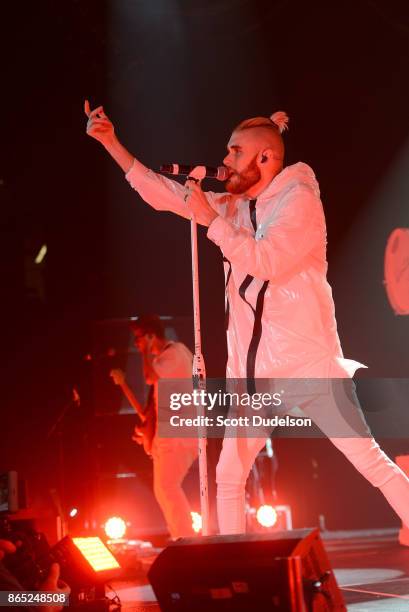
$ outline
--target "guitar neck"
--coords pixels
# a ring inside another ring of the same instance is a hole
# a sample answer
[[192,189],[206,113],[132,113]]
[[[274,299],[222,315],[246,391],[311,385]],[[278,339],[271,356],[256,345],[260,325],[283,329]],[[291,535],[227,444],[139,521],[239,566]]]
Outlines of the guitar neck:
[[123,382],[120,386],[124,394],[127,398],[129,402],[134,409],[137,414],[143,422],[146,420],[146,416],[145,416],[141,405],[135,396],[133,392],[126,382]]

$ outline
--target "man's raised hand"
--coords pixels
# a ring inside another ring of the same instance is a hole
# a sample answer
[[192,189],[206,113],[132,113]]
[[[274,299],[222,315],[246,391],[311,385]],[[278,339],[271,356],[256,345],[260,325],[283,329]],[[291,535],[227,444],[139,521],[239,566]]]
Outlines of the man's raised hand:
[[91,111],[90,105],[88,100],[85,100],[84,107],[85,114],[87,115],[88,119],[86,130],[87,134],[100,142],[105,146],[109,145],[112,141],[114,137],[114,126],[104,112],[103,107],[100,106]]

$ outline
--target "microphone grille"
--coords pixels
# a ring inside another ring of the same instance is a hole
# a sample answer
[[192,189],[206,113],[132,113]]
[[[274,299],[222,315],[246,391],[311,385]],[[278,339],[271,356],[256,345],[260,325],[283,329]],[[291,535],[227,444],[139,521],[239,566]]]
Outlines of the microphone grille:
[[225,181],[228,179],[229,173],[228,169],[224,166],[219,166],[218,168],[217,177],[215,177],[219,180],[224,182]]

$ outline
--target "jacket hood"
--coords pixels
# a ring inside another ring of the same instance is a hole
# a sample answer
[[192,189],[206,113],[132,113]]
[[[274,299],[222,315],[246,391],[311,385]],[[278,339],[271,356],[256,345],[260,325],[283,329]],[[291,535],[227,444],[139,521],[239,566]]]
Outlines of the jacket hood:
[[312,168],[308,165],[302,162],[298,162],[298,163],[285,167],[272,181],[258,197],[257,199],[260,200],[271,197],[277,193],[288,189],[298,184],[303,184],[313,190],[317,198],[320,195],[319,186]]

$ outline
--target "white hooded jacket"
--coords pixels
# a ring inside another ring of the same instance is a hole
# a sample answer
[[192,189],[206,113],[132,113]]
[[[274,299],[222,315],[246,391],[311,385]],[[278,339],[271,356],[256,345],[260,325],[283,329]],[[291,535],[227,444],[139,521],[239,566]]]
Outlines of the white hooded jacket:
[[[228,353],[227,378],[318,378],[351,376],[362,364],[344,359],[338,337],[331,289],[326,279],[326,225],[317,182],[311,168],[302,162],[282,169],[255,201],[235,195],[206,192],[207,199],[219,216],[209,226],[207,237],[218,245],[224,256],[226,287],[226,308]],[[189,209],[183,198],[185,191],[182,185],[155,173],[135,163],[126,176],[132,187],[138,191],[142,198],[157,210],[167,210],[189,218]],[[255,218],[251,219],[251,209],[255,208]]]

